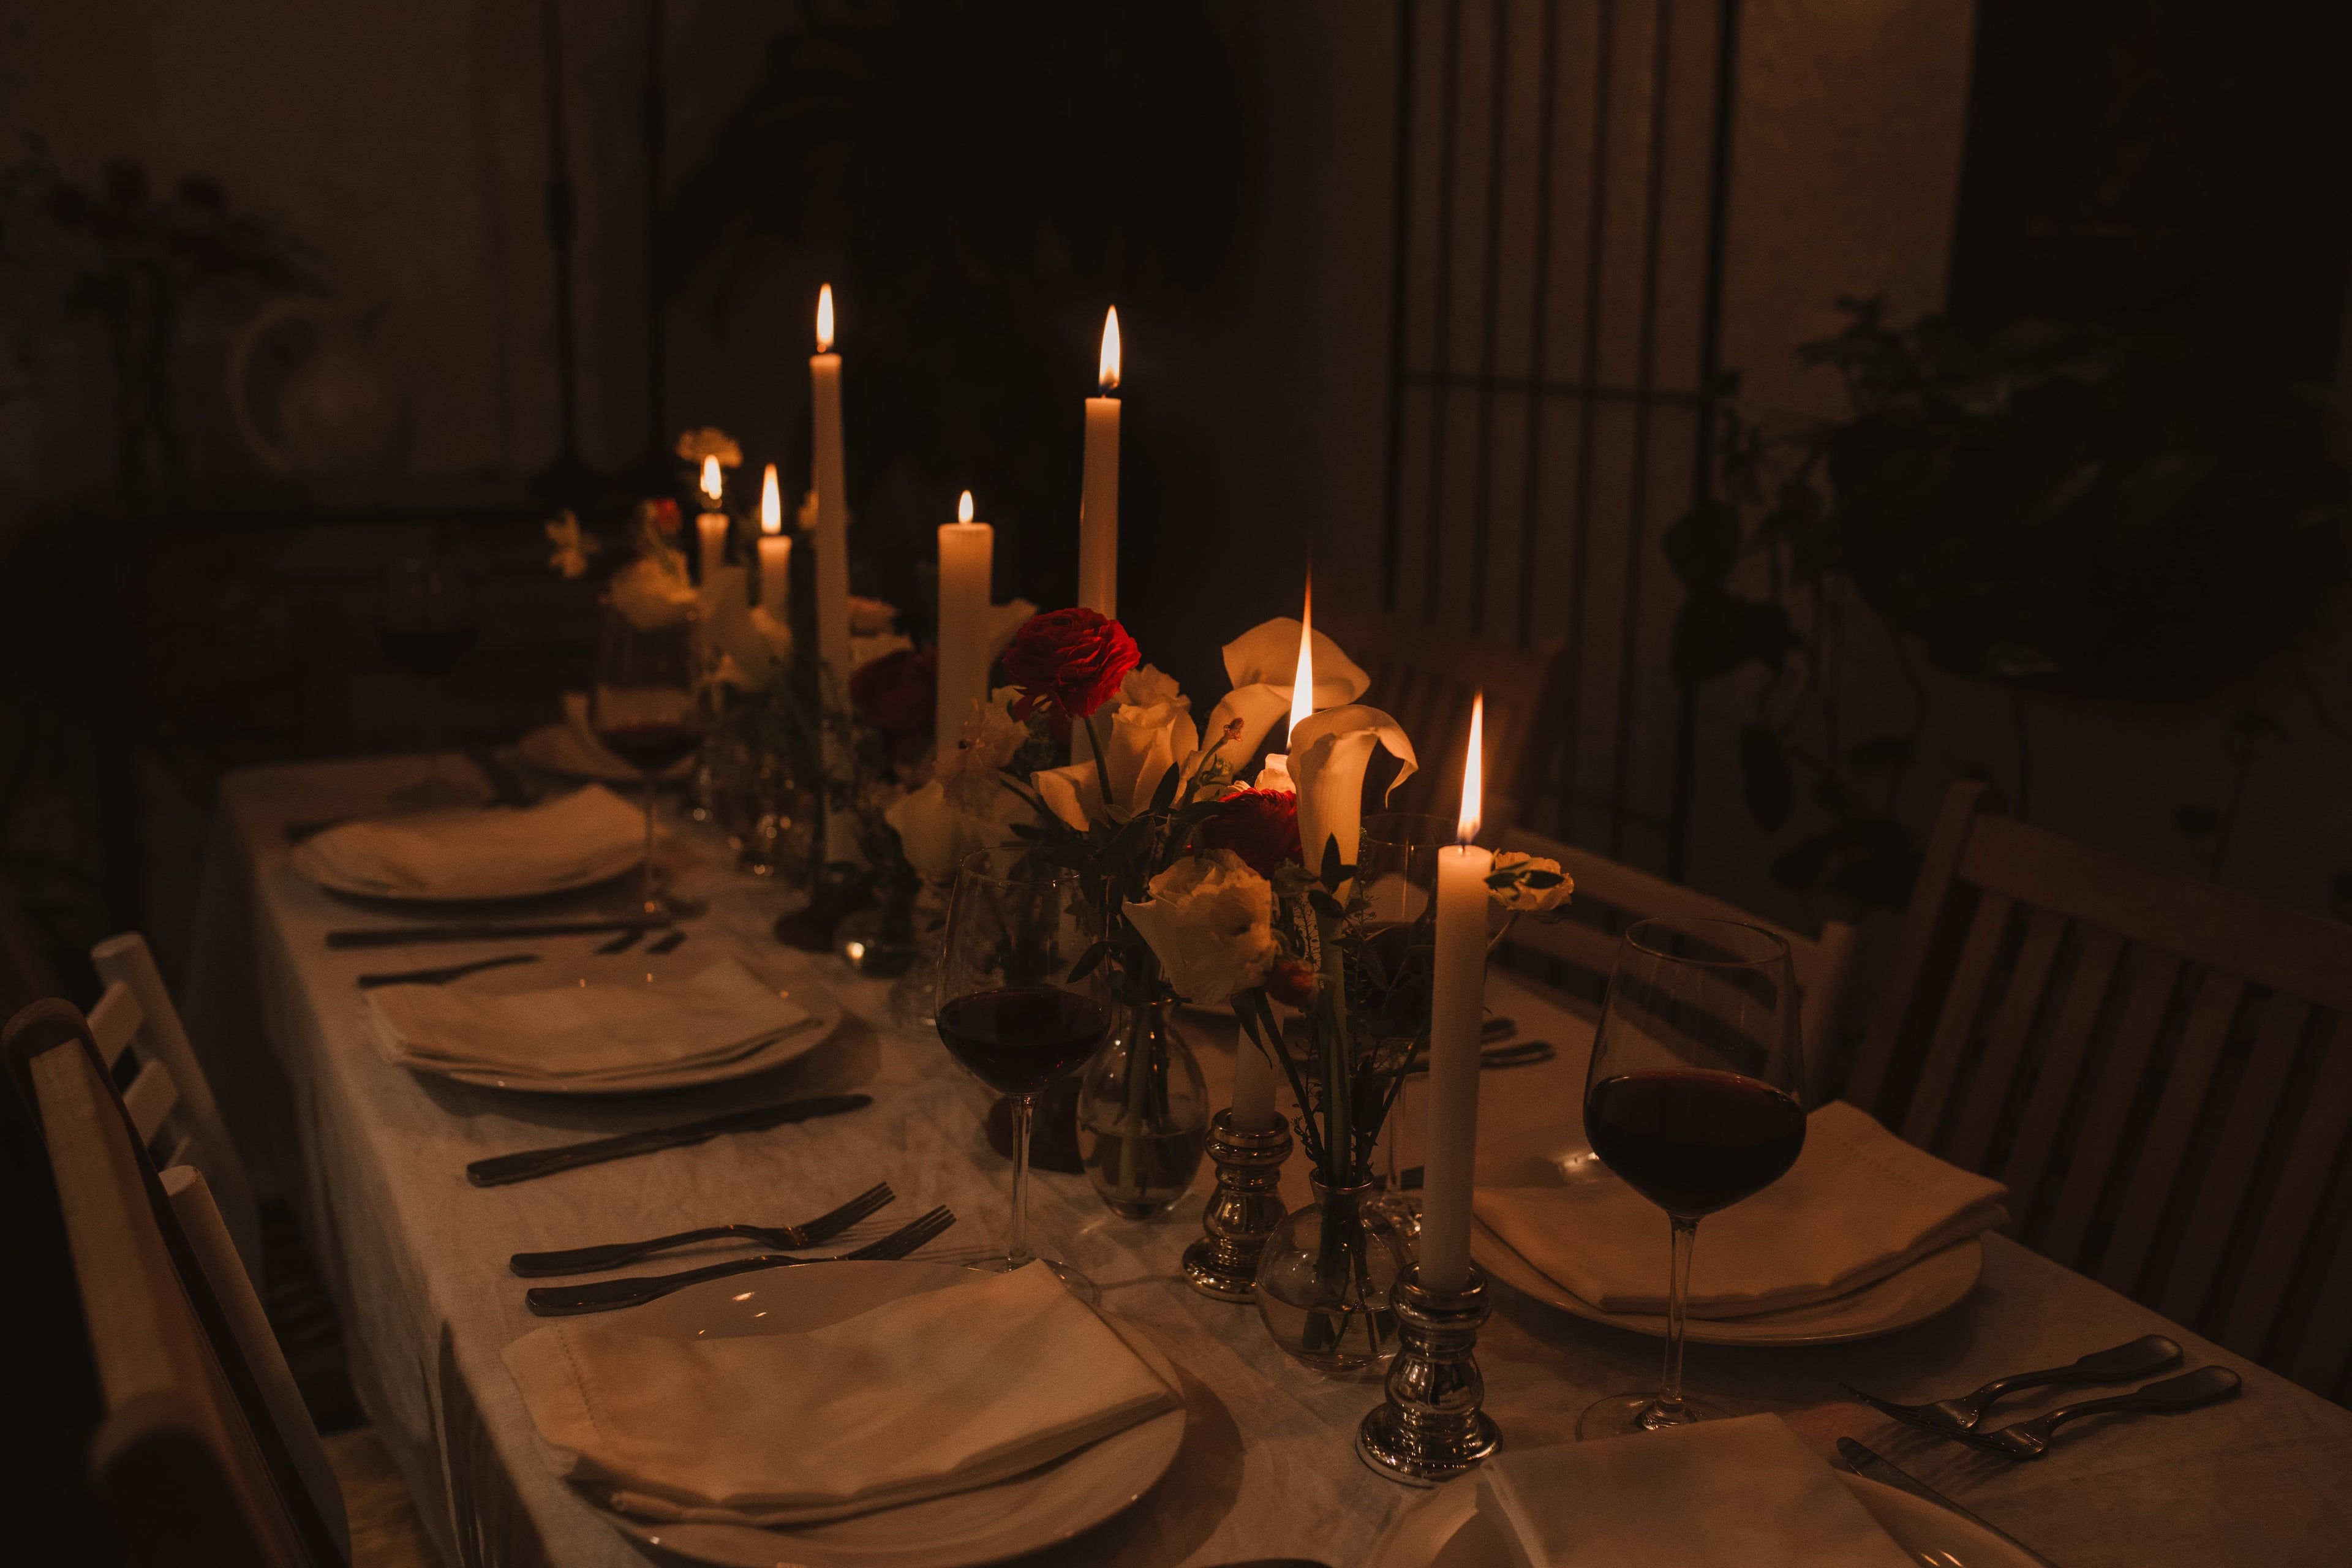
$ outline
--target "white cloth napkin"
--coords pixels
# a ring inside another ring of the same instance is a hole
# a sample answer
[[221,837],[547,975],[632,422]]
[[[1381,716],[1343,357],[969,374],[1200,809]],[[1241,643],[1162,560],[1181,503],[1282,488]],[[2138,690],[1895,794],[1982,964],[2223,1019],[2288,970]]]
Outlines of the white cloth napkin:
[[1807,1449],[1777,1415],[1766,1415],[1554,1447],[1501,1454],[1479,1470],[1478,1510],[1508,1545],[1516,1568],[1654,1568],[1664,1564],[1737,1564],[1740,1568],[1908,1568],[1914,1560],[1885,1532],[1824,1461]]
[[503,1352],[556,1473],[604,1489],[612,1507],[646,1518],[776,1524],[814,1522],[986,1485],[1044,1464],[1179,1404],[1176,1394],[1042,1264],[1007,1275],[973,1274],[970,1281],[895,1300],[813,1331],[690,1341],[639,1335],[602,1318],[566,1319],[513,1342]]
[[469,1068],[549,1080],[616,1079],[734,1058],[811,1022],[808,1012],[767,985],[737,960],[729,957],[688,979],[632,985],[587,984],[496,995],[446,985],[391,985],[366,992],[361,1005],[362,1026],[377,1050],[394,1064],[434,1069]]
[[644,832],[643,812],[600,785],[521,809],[456,808],[347,823],[315,835],[296,848],[296,866],[316,879],[323,870],[336,879],[413,898],[496,898],[570,886],[602,874],[617,875],[642,857]]
[[[1690,1310],[1695,1317],[1727,1318],[1792,1308],[1843,1295],[1884,1278],[1934,1251],[2006,1223],[2003,1185],[1958,1169],[1888,1132],[1864,1111],[1839,1100],[1810,1114],[1804,1148],[1789,1173],[1760,1193],[1704,1219],[1692,1261]],[[1573,1295],[1610,1313],[1663,1313],[1666,1308],[1670,1228],[1663,1211],[1613,1176],[1596,1168],[1562,1185],[1481,1188],[1475,1198],[1475,1214],[1503,1241]]]

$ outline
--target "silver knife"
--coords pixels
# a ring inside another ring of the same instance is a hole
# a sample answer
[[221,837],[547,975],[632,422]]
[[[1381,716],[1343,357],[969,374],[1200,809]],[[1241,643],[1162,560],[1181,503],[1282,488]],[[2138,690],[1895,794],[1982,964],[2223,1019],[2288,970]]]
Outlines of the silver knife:
[[758,1130],[861,1109],[872,1103],[870,1095],[849,1094],[812,1098],[758,1106],[688,1122],[572,1144],[488,1158],[469,1163],[466,1169],[469,1184],[485,1187],[513,1183],[578,1167],[699,1142],[724,1133]]
[[669,929],[673,922],[665,916],[623,916],[526,921],[482,922],[443,925],[406,925],[329,931],[324,943],[331,951],[519,940],[539,937],[608,933],[625,931],[648,931]]
[[2042,1568],[2057,1568],[2052,1561],[1989,1521],[1912,1476],[1852,1437],[1840,1437],[1836,1443],[1840,1455],[1855,1474],[1902,1491],[1953,1513],[2011,1545]]

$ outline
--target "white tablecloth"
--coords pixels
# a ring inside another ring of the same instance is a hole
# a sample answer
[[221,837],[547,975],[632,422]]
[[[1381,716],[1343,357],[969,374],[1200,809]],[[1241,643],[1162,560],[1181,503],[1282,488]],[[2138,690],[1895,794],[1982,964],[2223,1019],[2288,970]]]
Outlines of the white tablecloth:
[[[1010,1168],[988,1152],[974,1110],[984,1102],[937,1044],[891,1034],[881,984],[857,980],[829,956],[793,959],[856,1015],[836,1040],[778,1074],[650,1102],[566,1103],[467,1088],[386,1065],[358,1032],[353,978],[386,953],[327,950],[327,930],[398,920],[315,889],[290,868],[283,826],[373,805],[417,770],[404,761],[252,770],[225,784],[187,987],[188,1022],[241,1134],[298,1206],[340,1307],[360,1394],[453,1563],[634,1564],[645,1560],[545,1470],[499,1351],[533,1327],[508,1254],[736,1220],[782,1223],[813,1215],[881,1178],[894,1184],[898,1219],[944,1201],[963,1222],[925,1256],[972,1257],[996,1245],[1010,1192]],[[2352,1554],[2352,1415],[2168,1324],[2155,1313],[1999,1237],[1990,1237],[1985,1275],[1972,1297],[1937,1321],[1874,1342],[1794,1351],[1691,1348],[1688,1385],[1737,1413],[1777,1409],[1826,1453],[1840,1434],[1855,1436],[2068,1567],[2342,1563]],[[1323,1379],[1285,1360],[1251,1310],[1205,1300],[1175,1278],[1209,1179],[1205,1165],[1192,1194],[1160,1221],[1137,1225],[1110,1215],[1080,1176],[1041,1175],[1032,1186],[1032,1236],[1096,1278],[1108,1310],[1145,1329],[1182,1371],[1191,1424],[1183,1451],[1162,1485],[1120,1518],[1047,1554],[1054,1563],[1176,1565],[1286,1553],[1353,1565],[1391,1515],[1421,1495],[1373,1476],[1352,1454],[1354,1426],[1380,1396],[1377,1383]],[[1914,1433],[1843,1398],[1841,1379],[1905,1400],[1954,1394],[2002,1372],[2053,1364],[2156,1329],[2246,1375],[2240,1399],[2191,1415],[2103,1423],[2035,1464],[2013,1465]],[[1498,1288],[1499,1306],[1478,1347],[1491,1412],[1514,1447],[1564,1441],[1591,1399],[1655,1380],[1657,1342],[1581,1321]],[[863,1112],[483,1191],[467,1184],[463,1166],[480,1157],[685,1118],[758,1098],[856,1088],[877,1100]],[[1481,1133],[1488,1140],[1575,1118],[1590,1026],[1498,976],[1489,1004],[1562,1048],[1550,1065],[1487,1073]],[[714,897],[697,934],[730,929],[761,940],[788,895],[712,864],[696,881]],[[1218,1102],[1232,1068],[1226,1038],[1207,1028],[1194,1036]],[[422,966],[493,949],[394,949]],[[1402,1108],[1405,1162],[1418,1162],[1418,1100]]]

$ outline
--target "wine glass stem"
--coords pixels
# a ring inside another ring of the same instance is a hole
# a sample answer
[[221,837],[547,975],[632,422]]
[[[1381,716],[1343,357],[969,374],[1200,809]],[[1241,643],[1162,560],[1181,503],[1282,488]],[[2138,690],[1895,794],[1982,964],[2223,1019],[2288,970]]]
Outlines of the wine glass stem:
[[1656,1403],[1658,1416],[1665,1423],[1678,1422],[1682,1416],[1684,1351],[1690,1267],[1698,1219],[1674,1215],[1671,1219],[1671,1267],[1667,1331],[1662,1386]]
[[644,912],[652,913],[656,906],[655,852],[656,824],[656,777],[649,771],[645,776],[644,791],[645,836],[640,880],[641,901]]
[[1013,1097],[1013,1133],[1014,1174],[1010,1226],[1007,1246],[1007,1268],[1019,1268],[1031,1259],[1026,1242],[1026,1194],[1029,1177],[1033,1100],[1028,1096]]

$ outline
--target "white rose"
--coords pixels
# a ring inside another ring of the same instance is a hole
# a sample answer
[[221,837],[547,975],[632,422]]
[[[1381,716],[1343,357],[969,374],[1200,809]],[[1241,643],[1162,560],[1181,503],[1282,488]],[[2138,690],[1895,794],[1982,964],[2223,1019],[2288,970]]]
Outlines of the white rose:
[[661,562],[651,557],[639,559],[614,575],[608,589],[608,602],[640,630],[650,631],[681,621],[693,610],[698,599],[694,589],[682,574],[669,572]]
[[1271,931],[1274,900],[1272,886],[1230,850],[1220,850],[1177,862],[1149,883],[1150,900],[1123,905],[1126,916],[1150,946],[1177,994],[1196,1004],[1213,1005],[1264,981],[1280,952]]
[[892,803],[884,813],[885,819],[898,835],[909,864],[935,885],[951,881],[961,860],[971,853],[1013,842],[1013,826],[1033,816],[1028,802],[998,780],[992,792],[980,797],[974,805],[961,804],[937,778]]
[[[1127,675],[1118,698],[1097,711],[1092,723],[1073,726],[1073,762],[1069,766],[1039,772],[1034,782],[1055,815],[1077,829],[1105,818],[1107,806],[1129,818],[1148,809],[1168,770],[1193,758],[1199,750],[1199,732],[1190,712],[1190,703],[1172,679],[1147,665]],[[1093,736],[1101,731],[1111,795],[1107,804],[1094,760]]]
[[1556,861],[1516,851],[1502,851],[1495,856],[1487,880],[1492,899],[1515,913],[1543,914],[1567,904],[1574,890],[1573,880]]

